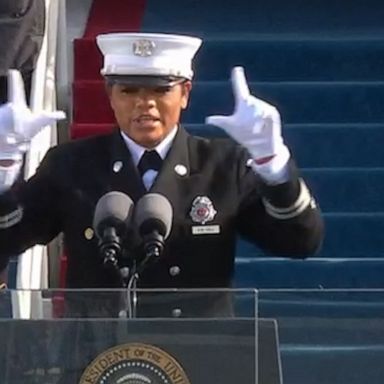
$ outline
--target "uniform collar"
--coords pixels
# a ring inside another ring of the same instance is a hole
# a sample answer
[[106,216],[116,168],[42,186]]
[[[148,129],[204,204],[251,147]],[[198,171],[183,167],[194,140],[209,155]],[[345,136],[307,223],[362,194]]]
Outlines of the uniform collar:
[[[126,144],[131,154],[132,160],[135,166],[137,166],[143,154],[147,149],[133,141],[127,134],[122,131],[120,131],[124,141]],[[160,157],[164,160],[167,154],[171,147],[178,130],[178,126],[175,126],[170,132],[153,150],[156,150]]]
[[[170,198],[177,195],[184,196],[188,189],[187,185],[191,174],[193,174],[198,170],[194,167],[197,165],[195,161],[190,162],[189,134],[180,126],[175,131],[175,136],[169,147],[161,170],[154,182],[150,191],[161,193]],[[111,186],[112,190],[122,191],[127,194],[136,202],[143,194],[147,193],[137,169],[137,166],[134,164],[133,155],[118,128],[112,135],[112,140],[110,164],[111,176]],[[180,192],[179,187],[185,185],[185,191]]]

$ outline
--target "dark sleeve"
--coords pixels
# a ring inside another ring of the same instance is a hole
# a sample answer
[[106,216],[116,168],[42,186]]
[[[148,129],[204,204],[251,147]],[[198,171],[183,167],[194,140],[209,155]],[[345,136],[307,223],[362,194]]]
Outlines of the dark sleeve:
[[2,39],[2,54],[0,58],[0,74],[5,75],[7,70],[11,68],[20,70],[23,74],[32,72],[39,54],[43,40],[45,25],[45,5],[44,0],[2,0],[0,6],[0,28]]
[[50,241],[60,232],[62,227],[60,210],[61,190],[58,185],[58,178],[57,174],[60,175],[60,170],[55,159],[54,150],[49,150],[38,169],[35,175],[27,181],[14,186],[12,189],[0,196],[0,265],[11,256],[19,254],[36,244],[46,244]]
[[266,251],[280,256],[303,257],[313,254],[320,248],[323,238],[324,226],[319,207],[304,181],[300,176],[293,159],[289,160],[289,181],[275,186],[267,185],[260,177],[256,176],[254,172],[247,164],[250,155],[243,151],[239,156],[239,166],[238,181],[240,201],[237,219],[237,226],[240,234]]

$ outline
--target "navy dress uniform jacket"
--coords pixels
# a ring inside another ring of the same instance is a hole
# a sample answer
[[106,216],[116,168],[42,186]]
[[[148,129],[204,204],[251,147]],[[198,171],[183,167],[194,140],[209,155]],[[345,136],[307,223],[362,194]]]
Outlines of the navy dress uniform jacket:
[[[318,208],[312,203],[297,216],[287,219],[276,219],[266,211],[262,196],[275,207],[288,207],[295,203],[300,193],[299,175],[292,160],[289,165],[290,181],[276,186],[268,186],[252,171],[247,163],[249,156],[246,150],[229,139],[208,139],[191,136],[180,126],[175,140],[150,191],[160,193],[167,197],[173,206],[173,227],[160,260],[147,266],[140,278],[139,287],[230,287],[234,269],[235,241],[238,233],[269,252],[295,257],[303,257],[318,250],[323,234],[323,224]],[[31,179],[0,197],[0,259],[4,261],[11,255],[18,254],[37,243],[46,244],[62,231],[68,256],[67,287],[115,287],[119,285],[115,275],[107,271],[98,252],[98,241],[91,231],[95,206],[100,197],[111,190],[125,192],[135,203],[146,191],[120,132],[117,130],[111,134],[93,137],[60,145],[49,150],[36,173]],[[204,224],[195,222],[191,216],[192,203],[197,196],[208,197],[217,213],[212,220]],[[220,233],[193,234],[192,227],[203,227],[208,225],[217,225]],[[179,174],[174,170],[177,165],[185,165],[186,175]],[[138,251],[127,239],[126,245],[133,253]]]

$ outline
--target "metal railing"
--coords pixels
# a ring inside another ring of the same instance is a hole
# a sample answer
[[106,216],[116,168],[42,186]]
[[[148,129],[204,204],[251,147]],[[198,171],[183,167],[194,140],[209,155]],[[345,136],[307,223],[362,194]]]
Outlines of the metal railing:
[[[55,72],[59,14],[61,9],[60,0],[45,0],[46,9],[45,28],[45,32],[43,42],[32,80],[30,108],[34,111],[41,110],[56,110]],[[48,288],[48,270],[47,247],[43,246],[37,245],[20,255],[18,261],[17,270],[16,285],[17,289],[43,289]],[[40,162],[49,148],[57,143],[57,134],[56,125],[53,124],[44,128],[38,135],[34,137],[31,143],[30,148],[26,156],[25,171],[26,180],[34,174]],[[13,306],[13,316],[20,318],[29,318],[39,316],[43,308],[43,301],[40,296],[32,295],[30,291],[14,293],[13,302],[18,304]]]

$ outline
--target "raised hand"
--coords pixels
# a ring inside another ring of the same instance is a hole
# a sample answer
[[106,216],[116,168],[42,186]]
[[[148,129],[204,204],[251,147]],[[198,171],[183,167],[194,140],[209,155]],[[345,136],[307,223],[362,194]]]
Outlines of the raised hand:
[[47,112],[49,111],[32,112],[26,103],[26,99],[24,85],[20,72],[16,70],[9,70],[8,75],[8,102],[0,107],[0,148],[6,146],[16,146],[20,151],[25,151],[30,140],[44,127],[54,122],[65,118],[65,113],[61,111]]
[[26,103],[26,99],[24,85],[20,72],[16,70],[10,70],[8,74],[8,102],[0,107],[0,192],[2,193],[12,186],[17,178],[22,167],[23,159],[23,152],[27,151],[31,140],[44,127],[58,120],[65,118],[65,113],[61,111],[57,111],[49,112],[45,111],[37,112],[32,112]]
[[228,116],[210,116],[206,118],[206,123],[217,126],[223,129],[236,141],[246,147],[252,156],[256,161],[271,158],[284,153],[285,157],[289,158],[289,152],[284,143],[281,134],[281,121],[279,112],[275,107],[256,97],[250,94],[243,67],[234,67],[231,74],[231,79],[235,100],[235,110],[233,114]]

